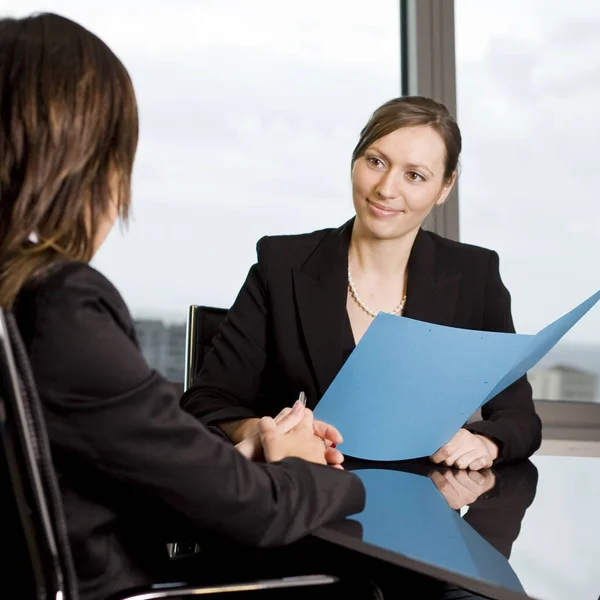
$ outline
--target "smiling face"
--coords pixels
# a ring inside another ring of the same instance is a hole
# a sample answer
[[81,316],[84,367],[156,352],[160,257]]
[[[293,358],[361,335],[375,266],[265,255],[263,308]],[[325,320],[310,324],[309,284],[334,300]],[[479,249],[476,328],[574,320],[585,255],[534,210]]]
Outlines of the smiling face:
[[373,142],[355,162],[352,171],[353,200],[358,222],[364,233],[378,239],[397,239],[418,229],[435,205],[444,203],[452,188],[457,174],[453,173],[449,180],[444,180],[446,165],[446,148],[440,135],[430,126],[417,126],[398,129]]

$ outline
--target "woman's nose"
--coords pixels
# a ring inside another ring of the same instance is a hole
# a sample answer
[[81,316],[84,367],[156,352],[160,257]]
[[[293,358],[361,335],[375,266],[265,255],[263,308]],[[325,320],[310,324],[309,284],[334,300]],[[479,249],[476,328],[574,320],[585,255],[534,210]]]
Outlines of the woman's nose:
[[392,199],[398,196],[399,192],[399,186],[397,181],[395,177],[391,174],[386,174],[378,183],[375,189],[377,195],[380,199],[385,200]]

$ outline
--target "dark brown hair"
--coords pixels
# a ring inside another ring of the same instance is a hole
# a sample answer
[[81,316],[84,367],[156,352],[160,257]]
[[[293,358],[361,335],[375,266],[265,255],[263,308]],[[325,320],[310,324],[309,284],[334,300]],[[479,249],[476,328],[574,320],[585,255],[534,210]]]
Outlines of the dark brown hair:
[[380,106],[373,114],[361,132],[360,139],[353,152],[351,166],[355,163],[375,141],[399,129],[407,127],[424,126],[432,127],[441,137],[446,149],[446,156],[444,176],[444,181],[448,182],[457,168],[462,146],[462,142],[460,130],[455,120],[444,105],[429,98],[418,96],[408,96],[393,99]]
[[[122,63],[99,38],[78,24],[57,15],[45,13],[20,19],[0,19],[0,306],[11,308],[21,288],[31,276],[62,260],[89,261],[94,253],[94,244],[99,225],[115,201],[122,220],[127,221],[131,192],[131,174],[137,145],[138,125],[137,105],[131,80]],[[30,242],[31,234],[36,234],[39,243]]]

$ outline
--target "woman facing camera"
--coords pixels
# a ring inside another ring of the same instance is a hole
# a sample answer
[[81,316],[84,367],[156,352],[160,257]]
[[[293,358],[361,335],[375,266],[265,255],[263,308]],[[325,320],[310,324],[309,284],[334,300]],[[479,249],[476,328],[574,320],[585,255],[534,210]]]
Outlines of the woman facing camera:
[[[186,539],[217,534],[249,546],[274,546],[292,543],[326,522],[358,512],[364,507],[364,487],[353,474],[327,466],[327,462],[340,466],[341,454],[323,444],[323,438],[340,434],[313,421],[311,411],[298,402],[274,419],[256,421],[256,439],[267,461],[257,465],[212,434],[181,407],[171,385],[148,367],[138,347],[131,315],[114,285],[88,264],[117,220],[125,220],[130,206],[130,182],[138,135],[137,104],[129,75],[120,61],[99,38],[73,22],[50,13],[27,18],[0,19],[0,307],[14,311],[39,391],[66,513],[68,533],[82,600],[103,599],[125,588],[157,582],[171,577],[166,541],[176,541],[184,528]],[[210,578],[206,562],[195,565],[194,579]],[[226,570],[235,579],[236,565]]]
[[[351,160],[352,191],[355,217],[337,229],[327,229],[302,235],[264,237],[257,245],[258,258],[229,313],[197,379],[182,400],[184,408],[235,443],[243,442],[244,451],[250,456],[260,456],[260,445],[253,435],[262,415],[276,415],[300,389],[307,393],[308,406],[314,408],[378,312],[383,311],[441,325],[485,331],[514,333],[510,296],[500,277],[498,255],[493,251],[452,241],[422,229],[423,222],[432,210],[445,202],[456,180],[462,138],[458,126],[443,105],[423,97],[405,97],[389,101],[376,110],[363,130]],[[535,412],[530,385],[524,376],[482,407],[482,420],[465,425],[431,457],[434,462],[465,469],[483,469],[501,461],[512,461],[530,456],[541,444],[541,423]]]

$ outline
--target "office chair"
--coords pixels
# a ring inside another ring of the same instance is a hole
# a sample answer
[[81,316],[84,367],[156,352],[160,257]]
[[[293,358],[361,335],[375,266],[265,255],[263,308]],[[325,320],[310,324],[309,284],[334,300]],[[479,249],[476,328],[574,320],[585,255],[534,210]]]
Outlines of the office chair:
[[[201,369],[206,355],[212,347],[212,340],[217,333],[221,324],[227,316],[228,310],[226,309],[206,306],[190,305],[186,325],[184,362],[185,362],[184,373],[183,392],[188,389]],[[184,542],[180,541],[168,544],[168,551],[171,558],[197,553],[201,548],[194,542]]]
[[[1,441],[0,462],[3,506],[0,512],[3,546],[9,549],[9,562],[0,581],[0,596],[8,598],[47,600],[79,600],[78,587],[69,544],[61,496],[52,461],[49,443],[41,406],[27,356],[13,316],[0,310],[0,437]],[[135,589],[110,600],[136,600],[185,599],[201,595],[238,594],[235,598],[275,597],[286,598],[290,594],[312,593],[339,581],[336,577],[325,575],[310,575],[217,586],[193,586],[185,583],[157,584],[145,590]]]
[[186,326],[185,355],[184,391],[188,389],[195,377],[201,370],[206,354],[212,347],[212,340],[218,332],[221,324],[225,319],[228,313],[227,309],[206,306],[190,305],[188,313],[188,317]]

